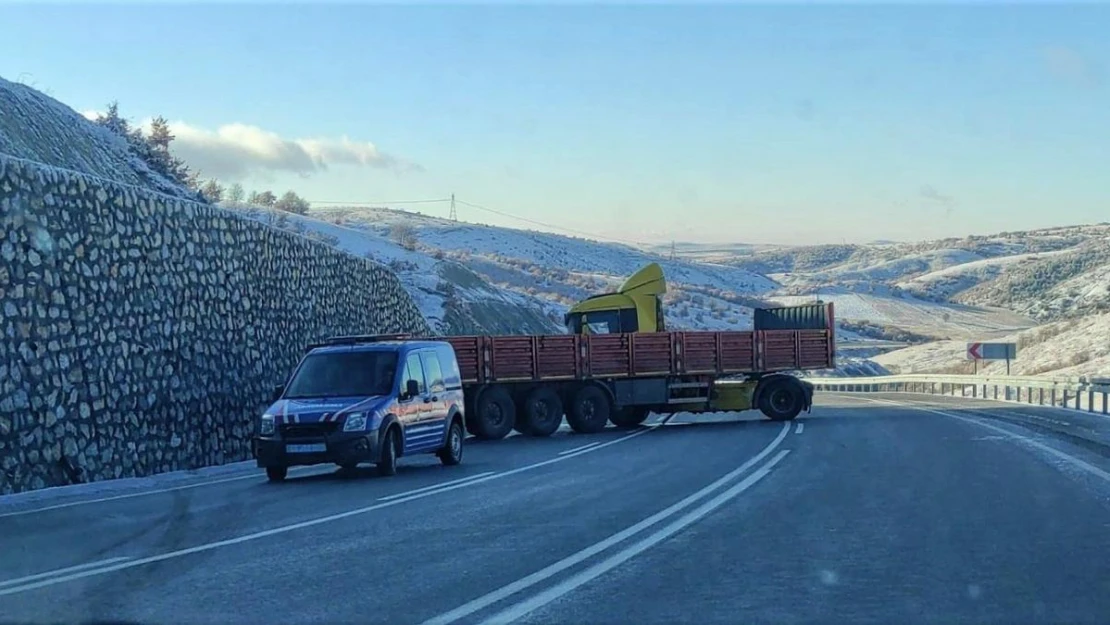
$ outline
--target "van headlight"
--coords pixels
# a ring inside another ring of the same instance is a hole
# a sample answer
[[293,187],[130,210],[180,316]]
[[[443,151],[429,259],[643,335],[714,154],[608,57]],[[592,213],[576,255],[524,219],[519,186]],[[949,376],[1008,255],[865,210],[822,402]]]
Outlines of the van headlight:
[[275,420],[274,415],[269,414],[265,414],[261,416],[260,427],[260,434],[266,436],[275,434]]
[[365,412],[357,412],[346,415],[343,430],[345,432],[365,431],[367,420],[367,416]]

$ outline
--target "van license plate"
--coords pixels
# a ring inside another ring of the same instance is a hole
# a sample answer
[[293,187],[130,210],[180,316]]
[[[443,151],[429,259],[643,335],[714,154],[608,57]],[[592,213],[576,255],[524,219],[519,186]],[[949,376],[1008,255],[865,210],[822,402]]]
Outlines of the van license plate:
[[323,443],[318,443],[316,444],[290,444],[286,445],[286,449],[287,453],[322,453],[326,451],[326,445]]

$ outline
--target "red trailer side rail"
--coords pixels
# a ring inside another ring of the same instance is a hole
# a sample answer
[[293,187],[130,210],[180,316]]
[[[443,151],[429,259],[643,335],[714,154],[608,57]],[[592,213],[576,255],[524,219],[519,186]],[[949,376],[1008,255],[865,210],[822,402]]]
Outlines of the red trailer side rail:
[[625,378],[690,375],[718,376],[832,368],[835,360],[835,339],[832,327],[832,305],[828,304],[827,327],[823,329],[783,329],[740,331],[706,331],[580,335],[523,336],[466,336],[444,337],[455,349],[463,382],[467,384]]

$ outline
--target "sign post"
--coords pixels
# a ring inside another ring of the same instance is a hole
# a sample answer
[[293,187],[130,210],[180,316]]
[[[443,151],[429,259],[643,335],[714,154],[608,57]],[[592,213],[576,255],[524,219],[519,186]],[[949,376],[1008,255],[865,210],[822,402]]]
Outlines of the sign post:
[[1006,375],[1010,375],[1010,361],[1017,358],[1017,348],[1016,343],[988,343],[976,342],[967,344],[966,355],[967,359],[973,360],[975,364],[975,371],[977,374],[978,368],[978,362],[981,360],[1006,360]]

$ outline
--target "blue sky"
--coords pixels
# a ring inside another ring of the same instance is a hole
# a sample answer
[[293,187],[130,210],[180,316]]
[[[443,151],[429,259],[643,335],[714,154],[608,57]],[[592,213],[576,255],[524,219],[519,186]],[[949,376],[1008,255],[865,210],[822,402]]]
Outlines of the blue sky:
[[[3,4],[0,9],[0,76],[36,86],[78,110],[98,109],[117,98],[124,114],[140,120],[157,114],[188,125],[204,149],[233,149],[234,138],[202,145],[207,134],[234,123],[256,127],[296,148],[295,139],[322,139],[327,169],[288,171],[259,166],[244,181],[248,188],[294,189],[314,201],[370,201],[436,198],[456,193],[459,199],[541,222],[623,240],[806,243],[926,238],[1110,220],[1110,7],[1093,5],[775,6],[732,5],[422,6],[246,4],[242,5],[114,6]],[[373,143],[382,154],[355,164],[337,139]],[[529,225],[460,205],[460,219],[512,226]],[[446,216],[445,203],[419,209]]]

